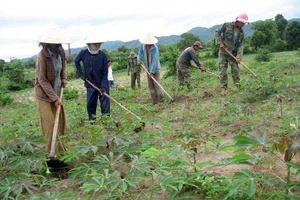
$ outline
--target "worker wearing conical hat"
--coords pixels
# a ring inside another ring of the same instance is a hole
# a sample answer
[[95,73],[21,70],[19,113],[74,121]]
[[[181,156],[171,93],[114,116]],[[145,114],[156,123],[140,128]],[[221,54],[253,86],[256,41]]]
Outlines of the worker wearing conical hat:
[[[39,118],[41,127],[46,143],[45,149],[48,157],[49,157],[51,148],[53,131],[55,122],[56,111],[60,105],[59,119],[58,121],[57,136],[63,135],[67,130],[67,126],[66,117],[63,105],[62,99],[60,98],[61,88],[67,86],[66,60],[64,50],[61,44],[66,43],[70,43],[71,41],[58,26],[53,26],[45,31],[36,39],[42,47],[41,51],[38,54],[36,60],[35,94],[36,102],[38,109]],[[59,158],[61,153],[67,150],[62,143],[58,142],[56,143],[55,158]]]
[[138,63],[140,63],[140,65],[143,61],[147,70],[150,74],[151,75],[147,74],[148,87],[152,100],[152,104],[154,105],[162,102],[163,94],[162,96],[161,88],[157,85],[153,79],[154,78],[159,84],[160,80],[160,70],[161,66],[159,58],[159,50],[156,44],[158,41],[153,35],[153,34],[149,32],[145,37],[138,39],[142,43],[139,49],[138,55],[137,58]]

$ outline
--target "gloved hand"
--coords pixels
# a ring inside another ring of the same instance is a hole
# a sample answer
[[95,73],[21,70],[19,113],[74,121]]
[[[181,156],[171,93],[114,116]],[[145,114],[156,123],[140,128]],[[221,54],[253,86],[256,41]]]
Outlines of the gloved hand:
[[106,93],[106,89],[103,87],[101,88],[100,89],[101,93]]

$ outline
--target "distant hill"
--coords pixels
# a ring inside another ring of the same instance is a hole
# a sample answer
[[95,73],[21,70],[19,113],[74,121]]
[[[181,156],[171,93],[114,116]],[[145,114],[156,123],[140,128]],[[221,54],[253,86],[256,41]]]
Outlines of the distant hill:
[[[195,27],[188,31],[188,33],[191,33],[199,37],[204,44],[208,41],[214,39],[214,33],[216,29],[222,25],[223,24],[218,24],[220,25],[215,25],[209,28],[201,27]],[[105,42],[101,48],[110,51],[117,50],[119,47],[124,46],[127,48],[131,49],[140,46],[140,42],[138,40],[134,40],[125,42],[118,40],[116,41],[109,41]],[[180,35],[172,35],[168,36],[165,36],[157,37],[158,41],[157,45],[164,45],[175,44],[179,42],[181,37]],[[253,32],[252,27],[256,22],[254,22],[249,25],[246,25],[242,28],[244,28],[245,34],[247,36],[251,36]],[[77,48],[71,48],[72,55],[73,54],[78,54],[81,50],[87,48],[85,47],[81,47]],[[29,58],[25,58],[20,61],[26,61],[31,58],[35,59],[36,55]],[[287,21],[296,21],[300,22],[300,18],[295,18]],[[66,54],[68,53],[66,50]]]

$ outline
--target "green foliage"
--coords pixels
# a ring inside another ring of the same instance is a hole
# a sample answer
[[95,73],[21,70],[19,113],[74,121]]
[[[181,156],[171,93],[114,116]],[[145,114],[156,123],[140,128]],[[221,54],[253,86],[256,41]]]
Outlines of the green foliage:
[[285,40],[277,39],[271,46],[271,50],[274,52],[279,52],[284,51],[286,50],[288,45],[286,41]]
[[167,69],[167,71],[164,75],[164,78],[172,77],[176,77],[177,71],[176,65],[176,61],[178,58],[180,53],[178,49],[173,46],[170,46],[166,52],[161,55],[161,61],[164,62]]
[[1,89],[0,92],[0,106],[3,106],[11,104],[13,102],[13,98],[12,98],[8,95],[6,94],[4,89]]
[[205,61],[204,61],[202,65],[208,70],[211,71],[217,71],[218,69],[218,64],[216,60],[207,60]]
[[[293,178],[300,175],[300,167],[295,158],[299,155],[299,126],[298,122],[299,78],[299,70],[295,65],[300,61],[295,52],[274,53],[276,59],[269,62],[256,62],[253,55],[244,55],[243,61],[260,76],[256,79],[241,67],[242,88],[230,87],[226,95],[220,94],[218,79],[195,70],[191,70],[195,89],[172,91],[171,89],[175,84],[173,79],[162,79],[161,83],[165,90],[176,97],[173,104],[165,103],[153,106],[147,88],[147,82],[142,80],[142,89],[131,90],[129,86],[112,92],[112,97],[141,118],[145,125],[145,129],[141,128],[141,120],[137,120],[114,102],[111,102],[111,116],[102,116],[98,106],[97,111],[97,119],[92,126],[87,119],[84,88],[76,87],[83,84],[80,80],[71,80],[65,90],[65,108],[70,132],[58,138],[68,146],[72,148],[61,158],[72,167],[69,171],[62,170],[60,176],[47,166],[44,150],[44,138],[40,131],[35,102],[29,100],[0,108],[0,178],[0,199],[156,199],[284,199],[295,199],[299,198],[298,185]],[[177,59],[179,52],[174,46],[163,49],[162,62],[166,64]],[[120,84],[128,85],[127,72],[120,72],[115,74]],[[204,66],[210,70],[216,69],[217,58],[203,61]],[[24,94],[30,96],[34,90],[11,93],[16,100]],[[281,98],[282,115],[278,116],[278,104]],[[284,167],[278,165],[278,161],[284,163]],[[163,65],[162,74],[167,72]],[[282,131],[285,136],[277,134]]]
[[260,49],[255,57],[255,60],[259,62],[263,61],[266,62],[270,61],[272,57],[273,57],[271,53],[267,48],[262,48],[264,49]]
[[178,51],[182,51],[186,48],[192,46],[195,41],[200,41],[202,45],[203,44],[198,36],[193,35],[195,34],[189,33],[183,33],[182,35],[181,33],[181,38],[179,42],[176,44],[178,49],[180,50]]
[[69,99],[74,99],[78,97],[79,91],[78,89],[70,88],[68,88],[68,87],[64,89],[64,99],[71,100]]
[[300,22],[295,21],[291,21],[286,27],[285,34],[285,40],[286,40],[290,50],[294,50],[300,47]]
[[266,45],[270,45],[273,43],[274,43],[278,36],[278,32],[277,27],[275,21],[268,19],[268,20],[256,22],[253,26],[254,32],[251,38],[251,44],[256,48],[261,47]]
[[276,23],[279,36],[280,37],[278,38],[283,40],[284,38],[284,31],[288,23],[288,21],[282,16],[284,15],[278,14],[275,17],[275,21]]

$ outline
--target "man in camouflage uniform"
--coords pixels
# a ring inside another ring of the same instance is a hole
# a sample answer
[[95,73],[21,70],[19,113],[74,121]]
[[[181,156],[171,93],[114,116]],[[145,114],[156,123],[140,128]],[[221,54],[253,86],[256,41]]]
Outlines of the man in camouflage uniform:
[[192,59],[201,71],[205,71],[205,69],[200,63],[195,52],[203,48],[200,42],[199,41],[195,41],[193,45],[185,49],[180,55],[176,62],[177,74],[178,81],[180,86],[186,85],[188,89],[191,89],[191,76],[189,71],[189,67],[194,67],[191,62]]
[[135,89],[136,81],[139,88],[141,87],[140,82],[140,71],[141,73],[140,67],[137,62],[137,55],[132,51],[129,56],[128,59],[128,76],[130,76],[130,71],[131,73],[131,88],[134,89]]
[[[239,87],[240,85],[240,80],[239,69],[238,64],[241,62],[243,54],[244,32],[242,28],[246,23],[249,24],[247,15],[243,13],[238,16],[233,22],[226,22],[219,28],[215,32],[215,38],[216,44],[220,44],[219,55],[219,64],[220,78],[221,88],[226,90],[228,86],[228,79],[227,74],[228,62],[231,67],[231,71],[234,84]],[[224,48],[231,52],[237,59],[236,60],[226,52]]]

